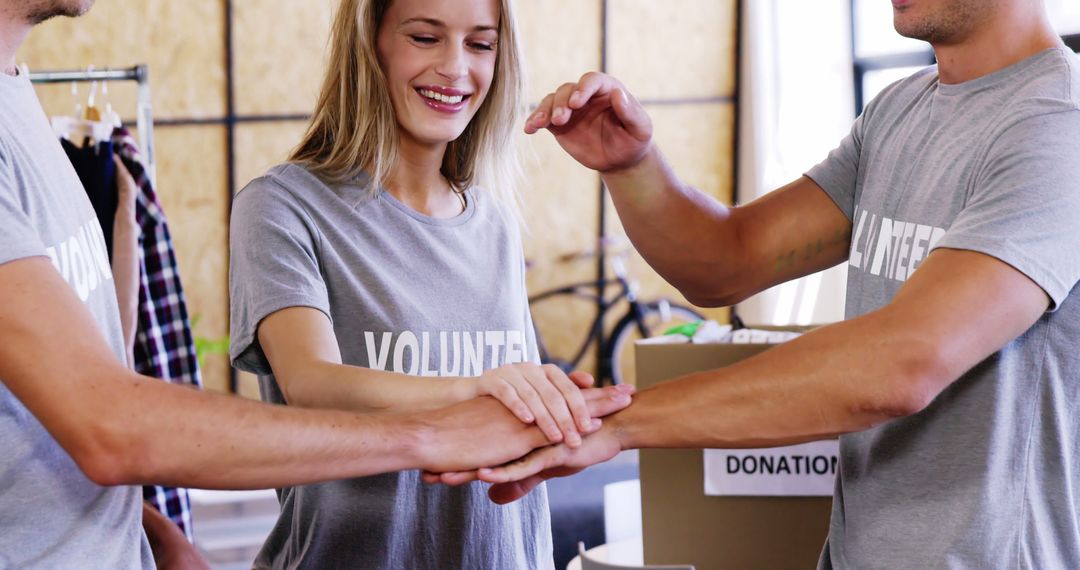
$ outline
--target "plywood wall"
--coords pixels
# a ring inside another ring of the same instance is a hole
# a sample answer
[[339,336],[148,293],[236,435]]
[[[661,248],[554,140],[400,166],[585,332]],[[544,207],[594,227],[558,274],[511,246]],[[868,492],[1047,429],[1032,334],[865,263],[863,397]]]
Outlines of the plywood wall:
[[[77,20],[60,19],[44,24],[33,32],[17,58],[35,70],[149,64],[153,94],[159,194],[171,224],[191,314],[200,316],[195,334],[216,339],[228,333],[227,266],[227,223],[229,194],[283,159],[307,126],[303,120],[268,120],[276,117],[310,113],[325,63],[325,44],[336,0],[246,0],[228,5],[223,0],[145,1],[99,0],[89,14]],[[646,105],[655,122],[657,142],[685,180],[728,202],[732,194],[737,0],[517,0],[518,14],[525,48],[530,101],[535,104],[547,91],[601,67],[605,36],[607,65]],[[521,139],[526,150],[526,256],[534,262],[528,283],[532,292],[596,275],[592,262],[557,263],[557,256],[594,247],[598,212],[599,177],[568,158],[546,133]],[[590,306],[549,302],[536,318],[554,347],[567,350],[589,321]],[[236,188],[228,188],[225,115],[227,110],[225,25],[231,10],[235,114],[241,117],[234,134]],[[642,283],[642,296],[680,297],[638,258],[630,267]],[[68,85],[41,86],[39,92],[49,113],[70,113],[76,99]],[[228,386],[228,363],[222,356],[210,356],[203,370],[207,388],[222,391]],[[135,117],[135,90],[131,85],[111,84],[109,100],[124,117]],[[609,234],[622,234],[609,203]],[[243,377],[241,388],[246,395],[256,394],[250,378]],[[723,321],[727,313],[713,310],[708,314]]]

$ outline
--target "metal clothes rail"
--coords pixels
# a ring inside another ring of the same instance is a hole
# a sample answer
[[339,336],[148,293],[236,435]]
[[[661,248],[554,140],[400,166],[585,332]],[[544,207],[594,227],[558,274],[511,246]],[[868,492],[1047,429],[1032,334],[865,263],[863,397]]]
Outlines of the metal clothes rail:
[[149,82],[149,72],[147,64],[140,64],[129,68],[119,69],[56,70],[29,72],[30,82],[43,84],[52,83],[123,81],[135,81],[138,85],[136,125],[140,144],[140,150],[146,162],[145,166],[152,184],[156,187],[155,152],[153,130],[152,106]]

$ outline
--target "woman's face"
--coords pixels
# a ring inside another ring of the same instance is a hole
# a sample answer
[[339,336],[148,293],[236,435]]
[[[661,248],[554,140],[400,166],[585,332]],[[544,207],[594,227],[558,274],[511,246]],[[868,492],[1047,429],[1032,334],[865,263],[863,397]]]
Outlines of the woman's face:
[[444,145],[460,136],[485,99],[495,71],[499,18],[498,0],[393,0],[379,27],[376,47],[402,137],[427,145]]

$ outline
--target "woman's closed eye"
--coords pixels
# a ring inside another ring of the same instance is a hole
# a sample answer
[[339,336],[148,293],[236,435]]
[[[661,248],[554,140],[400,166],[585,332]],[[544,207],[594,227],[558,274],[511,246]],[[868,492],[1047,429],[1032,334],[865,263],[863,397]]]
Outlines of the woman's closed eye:
[[468,45],[471,48],[477,51],[486,51],[484,52],[494,51],[496,48],[496,43],[492,42],[469,42]]
[[437,37],[432,36],[428,35],[409,35],[410,39],[415,43],[423,45],[433,45],[439,41]]

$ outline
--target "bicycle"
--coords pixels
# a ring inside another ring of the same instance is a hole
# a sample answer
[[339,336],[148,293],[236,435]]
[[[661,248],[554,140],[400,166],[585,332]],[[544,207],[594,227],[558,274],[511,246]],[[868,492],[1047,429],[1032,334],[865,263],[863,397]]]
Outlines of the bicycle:
[[[534,319],[537,346],[542,362],[555,364],[567,372],[577,369],[590,347],[595,344],[600,346],[596,378],[598,385],[627,383],[634,384],[632,341],[662,333],[669,328],[690,322],[705,320],[704,316],[694,309],[663,298],[644,300],[638,298],[639,284],[629,276],[625,261],[630,248],[623,248],[611,254],[589,251],[571,253],[558,257],[559,262],[569,262],[601,256],[606,256],[614,277],[575,283],[540,292],[529,297],[530,312],[536,304],[555,297],[570,296],[587,299],[595,307],[596,313],[585,336],[571,358],[567,359],[551,354]],[[604,334],[605,317],[624,300],[627,311],[619,317],[609,334]],[[611,245],[608,240],[601,240],[600,249]],[[615,295],[606,294],[611,287],[617,287]]]

